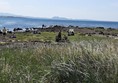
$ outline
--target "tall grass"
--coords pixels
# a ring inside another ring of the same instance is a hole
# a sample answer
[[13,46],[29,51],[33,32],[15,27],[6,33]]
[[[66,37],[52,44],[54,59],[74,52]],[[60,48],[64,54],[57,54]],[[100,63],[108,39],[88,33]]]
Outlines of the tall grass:
[[8,45],[5,47],[0,48],[0,83],[118,83],[118,41],[103,40],[99,41],[96,40],[86,41],[87,40],[79,42],[74,42],[69,44],[65,43],[63,44],[56,44],[32,43],[25,43]]

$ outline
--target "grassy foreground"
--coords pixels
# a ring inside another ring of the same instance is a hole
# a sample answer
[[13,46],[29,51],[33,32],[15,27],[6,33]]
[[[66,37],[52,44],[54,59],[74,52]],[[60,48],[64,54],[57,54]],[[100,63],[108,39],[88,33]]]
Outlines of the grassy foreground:
[[77,42],[60,44],[56,44],[36,43],[20,43],[9,45],[0,48],[0,83],[118,83],[118,41],[108,40],[99,40],[93,39],[95,40],[84,40]]

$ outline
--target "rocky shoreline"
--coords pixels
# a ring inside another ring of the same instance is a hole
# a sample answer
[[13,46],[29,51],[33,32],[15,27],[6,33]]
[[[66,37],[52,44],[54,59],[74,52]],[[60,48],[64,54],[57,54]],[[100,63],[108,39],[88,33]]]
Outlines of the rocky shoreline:
[[[23,29],[21,28],[15,28],[12,33],[12,31],[8,31],[7,35],[4,37],[1,32],[0,37],[0,45],[3,45],[11,43],[18,43],[23,41],[15,40],[16,39],[11,37],[16,33],[23,34],[21,33],[25,34],[23,33],[31,33],[35,35],[36,34],[40,34],[44,32],[48,32],[49,33],[54,32],[52,33],[57,33],[61,31],[61,32],[68,33],[69,29],[73,29],[75,34],[79,33],[80,36],[93,36],[104,37],[118,39],[118,29],[110,28],[98,27],[94,28],[90,27],[92,28],[86,27],[72,26],[68,26],[68,27],[56,25],[54,26],[44,27],[44,26],[37,28],[32,27],[34,28],[25,28],[27,29],[23,31]],[[46,43],[50,43],[47,41],[43,41],[43,42],[39,40],[40,41],[35,41],[31,39],[33,41],[26,41],[29,42],[35,42]],[[53,36],[56,37],[56,35]],[[23,36],[25,35],[21,35]]]

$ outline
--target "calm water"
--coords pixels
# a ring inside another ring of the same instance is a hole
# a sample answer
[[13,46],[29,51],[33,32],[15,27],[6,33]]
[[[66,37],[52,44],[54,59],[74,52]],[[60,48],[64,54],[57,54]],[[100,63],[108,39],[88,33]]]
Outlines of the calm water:
[[75,20],[57,20],[47,19],[43,19],[29,18],[14,17],[0,17],[0,29],[4,27],[6,27],[10,29],[12,29],[18,27],[22,28],[31,27],[39,27],[43,24],[48,25],[46,26],[54,25],[58,25],[69,26],[70,25],[84,27],[101,27],[110,28],[108,27],[114,28],[118,28],[118,22],[114,22],[100,21],[89,21]]

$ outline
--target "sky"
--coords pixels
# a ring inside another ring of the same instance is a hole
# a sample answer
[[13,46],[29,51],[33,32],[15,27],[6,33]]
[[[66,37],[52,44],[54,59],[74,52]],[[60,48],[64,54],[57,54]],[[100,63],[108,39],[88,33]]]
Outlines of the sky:
[[50,18],[56,16],[69,18],[74,19],[85,19],[96,20],[113,21],[118,21],[118,0],[0,0],[0,13],[9,13],[18,15],[27,16],[37,17]]

